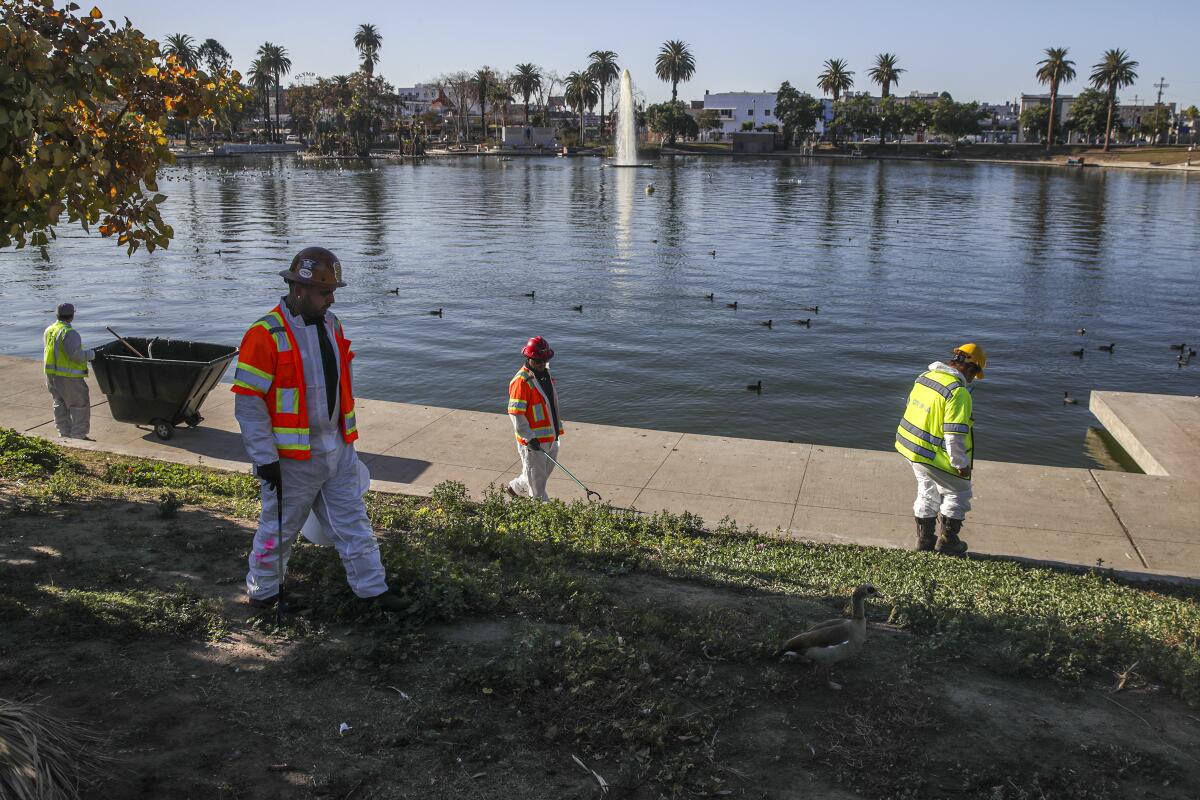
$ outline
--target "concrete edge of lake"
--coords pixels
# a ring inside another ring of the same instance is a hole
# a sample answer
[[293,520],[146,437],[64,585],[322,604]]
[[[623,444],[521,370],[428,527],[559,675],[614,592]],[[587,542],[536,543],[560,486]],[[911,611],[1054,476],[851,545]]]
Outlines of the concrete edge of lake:
[[[974,554],[1083,568],[1099,567],[1146,578],[1200,581],[1200,397],[1093,391],[1091,409],[1149,475],[982,460],[975,464],[975,506],[962,533]],[[912,547],[914,480],[905,460],[892,452],[567,422],[561,462],[613,506],[695,513],[713,527],[726,517],[765,533],[800,540],[904,548]],[[360,456],[371,470],[374,490],[426,496],[441,481],[460,480],[476,497],[489,485],[516,477],[520,465],[507,415],[359,398],[357,404]],[[83,449],[240,471],[249,469],[233,413],[233,397],[225,383],[214,389],[203,406],[204,422],[195,429],[181,428],[165,442],[146,429],[111,420],[106,399],[91,376],[94,442],[58,439],[39,361],[0,355],[0,426]],[[559,471],[550,479],[550,495],[565,501],[583,499],[583,492]]]

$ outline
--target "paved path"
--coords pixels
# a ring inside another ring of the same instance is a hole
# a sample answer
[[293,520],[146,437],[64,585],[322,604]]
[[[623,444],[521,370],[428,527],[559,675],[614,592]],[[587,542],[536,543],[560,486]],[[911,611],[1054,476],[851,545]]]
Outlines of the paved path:
[[[714,525],[726,516],[762,531],[811,540],[910,548],[914,537],[911,507],[915,484],[907,464],[894,452],[731,438],[568,422],[561,453],[563,463],[612,504],[646,510],[691,511]],[[1200,579],[1200,399],[1093,392],[1093,407],[1123,444],[1151,475],[985,461],[975,463],[975,507],[963,532],[975,552],[1078,565],[1102,565],[1124,571]],[[358,399],[361,458],[369,465],[376,490],[426,495],[440,481],[459,480],[474,493],[517,474],[519,463],[507,415]],[[206,421],[195,431],[180,427],[171,441],[160,441],[148,430],[113,421],[93,378],[89,378],[94,404],[91,442],[68,442],[87,449],[237,470],[248,469],[232,410],[232,395],[224,384],[213,391],[202,408]],[[0,424],[29,434],[57,438],[39,361],[0,355]],[[582,492],[558,471],[550,481],[550,494],[566,500],[582,497]]]

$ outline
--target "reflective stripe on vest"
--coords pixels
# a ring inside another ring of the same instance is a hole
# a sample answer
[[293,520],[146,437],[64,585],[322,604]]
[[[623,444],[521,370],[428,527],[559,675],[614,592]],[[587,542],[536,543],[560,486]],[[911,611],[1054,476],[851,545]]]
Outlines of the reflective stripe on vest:
[[243,362],[239,361],[235,369],[233,384],[264,394],[268,392],[274,380],[273,375]]
[[923,430],[907,420],[902,418],[900,422],[900,427],[922,440],[936,447],[942,447],[944,443],[943,439],[935,436]]
[[273,427],[272,430],[276,446],[279,451],[307,451],[311,450],[309,429],[305,428]]
[[70,325],[61,320],[57,321],[47,328],[44,337],[44,369],[46,374],[57,376],[75,378],[84,378],[88,375],[86,360],[77,361],[69,357],[62,346],[66,336],[72,329]]

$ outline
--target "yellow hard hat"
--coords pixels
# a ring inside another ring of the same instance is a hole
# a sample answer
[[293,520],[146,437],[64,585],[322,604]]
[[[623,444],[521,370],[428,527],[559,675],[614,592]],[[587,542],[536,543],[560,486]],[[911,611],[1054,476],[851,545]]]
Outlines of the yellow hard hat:
[[984,378],[984,369],[987,362],[987,358],[983,348],[979,345],[974,343],[966,343],[955,349],[952,352],[956,359],[970,363],[976,367],[978,371],[975,376],[978,380]]

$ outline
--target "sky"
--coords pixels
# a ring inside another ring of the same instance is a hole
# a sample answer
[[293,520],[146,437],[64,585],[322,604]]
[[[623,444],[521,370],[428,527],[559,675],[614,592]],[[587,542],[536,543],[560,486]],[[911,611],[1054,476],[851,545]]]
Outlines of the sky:
[[1033,77],[1045,47],[1068,46],[1080,77],[1062,91],[1077,93],[1106,48],[1123,48],[1139,63],[1137,83],[1119,95],[1124,102],[1153,100],[1160,77],[1167,81],[1163,99],[1183,107],[1200,102],[1200,62],[1197,58],[1200,5],[1193,0],[1164,0],[1148,5],[1108,0],[1014,0],[907,3],[860,0],[852,4],[799,0],[656,2],[551,3],[468,0],[430,4],[313,0],[282,2],[238,0],[98,0],[107,17],[125,16],[149,35],[160,40],[175,32],[219,40],[234,56],[234,67],[244,72],[259,44],[268,40],[287,47],[295,73],[344,74],[358,68],[352,37],[359,23],[374,23],[384,37],[378,73],[396,86],[411,86],[448,72],[488,66],[505,71],[527,60],[563,74],[586,66],[588,53],[600,49],[615,51],[637,87],[651,103],[669,98],[670,89],[653,75],[655,54],[665,39],[681,39],[688,44],[698,65],[693,79],[679,88],[681,100],[702,99],[705,92],[776,90],[783,80],[817,96],[816,79],[825,58],[845,58],[855,73],[855,89],[874,88],[865,75],[877,53],[892,52],[906,71],[894,93],[948,91],[957,99],[999,103],[1043,90]]

